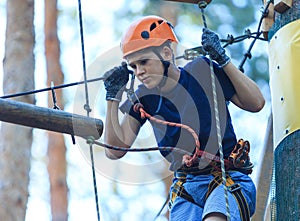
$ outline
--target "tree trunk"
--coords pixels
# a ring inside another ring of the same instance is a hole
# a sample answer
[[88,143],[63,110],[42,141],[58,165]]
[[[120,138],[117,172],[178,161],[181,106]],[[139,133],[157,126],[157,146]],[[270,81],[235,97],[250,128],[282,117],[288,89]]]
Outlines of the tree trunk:
[[[25,218],[26,208],[28,197],[29,172],[30,167],[32,136],[32,129],[12,124],[2,123],[1,127],[0,156],[0,214],[1,220],[10,221],[23,221]],[[33,20],[34,16],[34,0],[23,1],[15,0],[7,0],[7,15],[5,53],[3,64],[4,75],[3,78],[3,88],[4,94],[10,94],[18,92],[27,91],[34,89],[34,56],[33,52],[34,44]],[[34,103],[34,95],[18,97],[19,101],[30,103]]]
[[[275,199],[276,209],[272,212],[276,214],[276,220],[283,220],[296,221],[300,220],[300,178],[299,174],[300,168],[300,120],[299,116],[300,100],[299,86],[300,82],[299,69],[299,61],[300,49],[299,45],[300,33],[300,0],[294,0],[290,9],[284,11],[287,7],[282,7],[285,2],[292,2],[290,1],[279,1],[281,13],[275,12],[275,22],[269,34],[270,43],[269,47],[270,54],[269,58],[270,62],[270,84],[272,96],[272,101],[274,125],[274,139],[275,149],[274,154],[276,195]],[[274,2],[275,6],[276,9],[276,2]]]
[[[68,219],[68,189],[66,181],[66,148],[63,133],[48,132],[48,170],[50,182],[51,211],[53,221],[64,221]],[[60,51],[59,42],[57,34],[57,0],[45,0],[45,48],[47,71],[47,83],[49,87],[52,81],[54,85],[63,84],[64,78],[60,63]],[[48,101],[48,105],[51,109],[56,104],[60,109],[64,108],[62,102],[63,98],[61,90],[55,90],[55,97],[58,102],[54,104],[53,96],[49,92]]]

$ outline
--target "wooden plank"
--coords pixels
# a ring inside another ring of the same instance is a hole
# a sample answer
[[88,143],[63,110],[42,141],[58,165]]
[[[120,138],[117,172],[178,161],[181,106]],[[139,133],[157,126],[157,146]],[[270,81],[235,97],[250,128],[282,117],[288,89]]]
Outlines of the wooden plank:
[[[197,4],[202,0],[164,0],[167,1],[172,1],[177,2],[190,3]],[[211,1],[212,0],[205,0],[205,1],[208,5]]]
[[274,7],[275,11],[280,12],[278,13],[283,13],[287,10],[292,7],[292,2],[294,1],[290,0],[274,0]]
[[[274,4],[272,3],[270,3],[268,9],[268,13],[267,17],[264,18],[262,22],[262,29],[261,27],[263,34],[264,37],[267,41],[268,39],[268,33],[272,26],[273,26],[275,18],[274,15],[275,14],[274,11]],[[264,0],[264,4],[266,7],[267,1],[267,0]]]
[[7,99],[0,99],[0,121],[21,125],[36,128],[62,133],[78,136],[85,138],[92,136],[96,139],[98,139],[101,137],[103,130],[103,122],[99,119],[91,118],[75,114],[69,113],[64,111],[41,107],[29,104]]

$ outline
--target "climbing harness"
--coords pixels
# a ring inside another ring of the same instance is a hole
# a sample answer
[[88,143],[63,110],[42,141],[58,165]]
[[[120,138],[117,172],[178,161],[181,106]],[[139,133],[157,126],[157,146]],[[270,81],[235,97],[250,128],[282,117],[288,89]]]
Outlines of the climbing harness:
[[[250,149],[250,145],[248,141],[244,141],[243,139],[240,139],[231,153],[229,159],[224,159],[225,166],[226,170],[226,183],[225,185],[228,192],[232,193],[236,200],[238,204],[242,221],[250,221],[250,214],[249,210],[248,205],[242,192],[240,185],[234,182],[231,178],[228,173],[230,171],[238,171],[248,175],[252,173],[253,164],[250,161],[249,153]],[[211,174],[214,175],[214,179],[209,184],[207,193],[205,199],[207,199],[211,192],[223,182],[222,173],[220,169],[220,158],[216,156],[213,158],[207,158],[212,160],[206,168],[200,169],[197,165],[189,167],[184,165],[179,169],[175,172],[175,176],[178,180],[173,186],[170,200],[169,204],[169,208],[171,208],[177,196],[185,199],[190,202],[202,207],[202,206],[196,203],[190,194],[188,194],[183,185],[185,183],[187,174],[190,174],[195,176],[200,175],[207,175]],[[205,157],[209,153],[203,152],[201,157]]]
[[198,204],[198,203],[194,201],[193,197],[186,191],[183,185],[185,183],[186,179],[186,177],[178,177],[177,176],[178,180],[173,186],[173,187],[170,199],[168,206],[169,206],[169,209],[171,209],[176,198],[179,197],[180,197],[200,207],[202,207],[202,206]]
[[[234,182],[227,172],[226,174],[226,184],[225,184],[229,192],[232,193],[236,200],[238,204],[241,218],[242,221],[250,221],[250,214],[249,207],[246,200],[244,195],[241,190],[240,184]],[[215,172],[214,174],[213,172],[214,178],[210,183],[208,189],[208,191],[206,195],[206,199],[207,199],[211,192],[217,187],[222,184],[223,177],[222,179],[221,175],[222,176],[219,172]]]
[[[234,182],[228,173],[226,173],[226,186],[228,190],[234,197],[237,202],[239,208],[241,219],[241,221],[250,221],[250,214],[249,207],[245,198],[244,194],[243,194],[241,189],[240,184]],[[177,173],[176,171],[176,178],[178,179],[173,186],[169,203],[169,208],[171,208],[172,207],[174,202],[177,197],[180,197],[200,207],[204,207],[203,206],[198,204],[193,198],[185,189],[183,185],[186,181],[186,177],[188,173]],[[210,195],[218,186],[222,184],[223,180],[221,172],[217,171],[212,172],[212,170],[203,170],[197,175],[211,174],[215,177],[209,183],[207,192],[205,196],[205,200],[208,200],[207,199]]]
[[242,139],[240,139],[235,146],[229,157],[229,159],[234,166],[234,167],[238,168],[242,168],[242,169],[251,171],[250,174],[252,171],[253,165],[250,161],[249,153],[250,151],[250,145],[249,141],[245,141]]

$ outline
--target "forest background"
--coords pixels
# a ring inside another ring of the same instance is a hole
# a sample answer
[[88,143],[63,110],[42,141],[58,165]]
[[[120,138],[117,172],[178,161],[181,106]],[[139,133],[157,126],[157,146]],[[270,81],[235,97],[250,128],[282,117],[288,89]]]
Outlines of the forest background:
[[[181,44],[185,49],[201,45],[201,32],[203,25],[199,8],[195,5],[155,0],[123,0],[101,1],[84,0],[82,6],[86,65],[88,66],[88,78],[100,76],[110,67],[120,64],[118,53],[119,40],[122,33],[132,20],[144,15],[155,14],[166,18],[172,22]],[[103,148],[95,147],[96,173],[101,220],[119,221],[126,220],[152,220],[165,202],[171,175],[166,171],[167,166],[158,153],[129,153],[120,162],[104,160]],[[243,112],[230,105],[234,125],[238,137],[248,139],[251,143],[251,150],[250,155],[255,167],[252,177],[256,182],[259,174],[267,124],[271,112],[270,103],[267,42],[258,40],[252,50],[252,58],[247,60],[243,66],[245,74],[257,82],[263,93],[267,102],[263,110],[258,113],[251,113]],[[97,220],[92,173],[88,152],[88,145],[80,138],[76,138],[76,145],[72,144],[70,135],[64,135],[66,161],[60,162],[66,164],[66,173],[67,199],[66,203],[67,213],[67,219],[71,221],[82,220]],[[34,128],[31,150],[29,192],[29,196],[26,209],[26,221],[45,220],[50,220],[53,215],[51,208],[51,197],[49,171],[48,132]],[[205,10],[207,18],[208,27],[219,34],[220,38],[226,39],[228,34],[235,36],[244,35],[246,28],[255,33],[262,13],[263,3],[257,0],[214,0]],[[57,1],[58,16],[57,25],[57,31],[60,44],[60,61],[64,78],[63,83],[77,82],[83,79],[82,56],[78,15],[78,1]],[[34,89],[40,89],[48,86],[47,72],[45,54],[44,9],[45,5],[44,1],[36,0],[34,4],[34,28],[35,36],[34,55],[35,59],[34,80]],[[62,91],[61,103],[65,111],[84,114],[84,92],[82,87],[70,87]],[[89,86],[93,104],[92,108],[98,118],[105,120],[105,105],[103,83],[99,82],[93,86]],[[234,64],[239,65],[253,39],[249,38],[241,42],[229,45],[226,49]],[[6,1],[0,0],[0,55],[4,58],[6,23]],[[149,135],[150,128],[146,126],[135,145],[139,147],[149,147],[154,145],[153,137]],[[48,103],[47,93],[40,93],[35,95],[36,105],[46,107]],[[165,220],[166,208],[157,220]],[[0,71],[0,79],[2,80],[3,70],[1,66]],[[14,170],[19,170],[16,164]],[[21,140],[26,138],[16,137]],[[137,168],[132,173],[132,168]]]

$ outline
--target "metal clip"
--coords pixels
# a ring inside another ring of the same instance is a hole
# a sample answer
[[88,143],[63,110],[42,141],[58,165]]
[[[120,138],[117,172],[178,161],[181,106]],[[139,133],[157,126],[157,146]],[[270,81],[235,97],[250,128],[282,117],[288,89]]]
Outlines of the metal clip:
[[207,54],[208,53],[204,50],[203,46],[199,46],[197,47],[196,47],[188,49],[185,50],[183,55],[181,56],[176,57],[176,59],[180,59],[182,58],[186,60],[193,60],[201,55],[202,55],[206,56]]
[[[139,99],[134,91],[134,86],[135,76],[132,72],[131,82],[130,83],[130,87],[125,89],[126,93],[127,93],[127,97],[128,99],[131,103],[133,106],[135,103],[134,104],[134,100],[140,102]],[[134,97],[135,99],[132,98]]]

